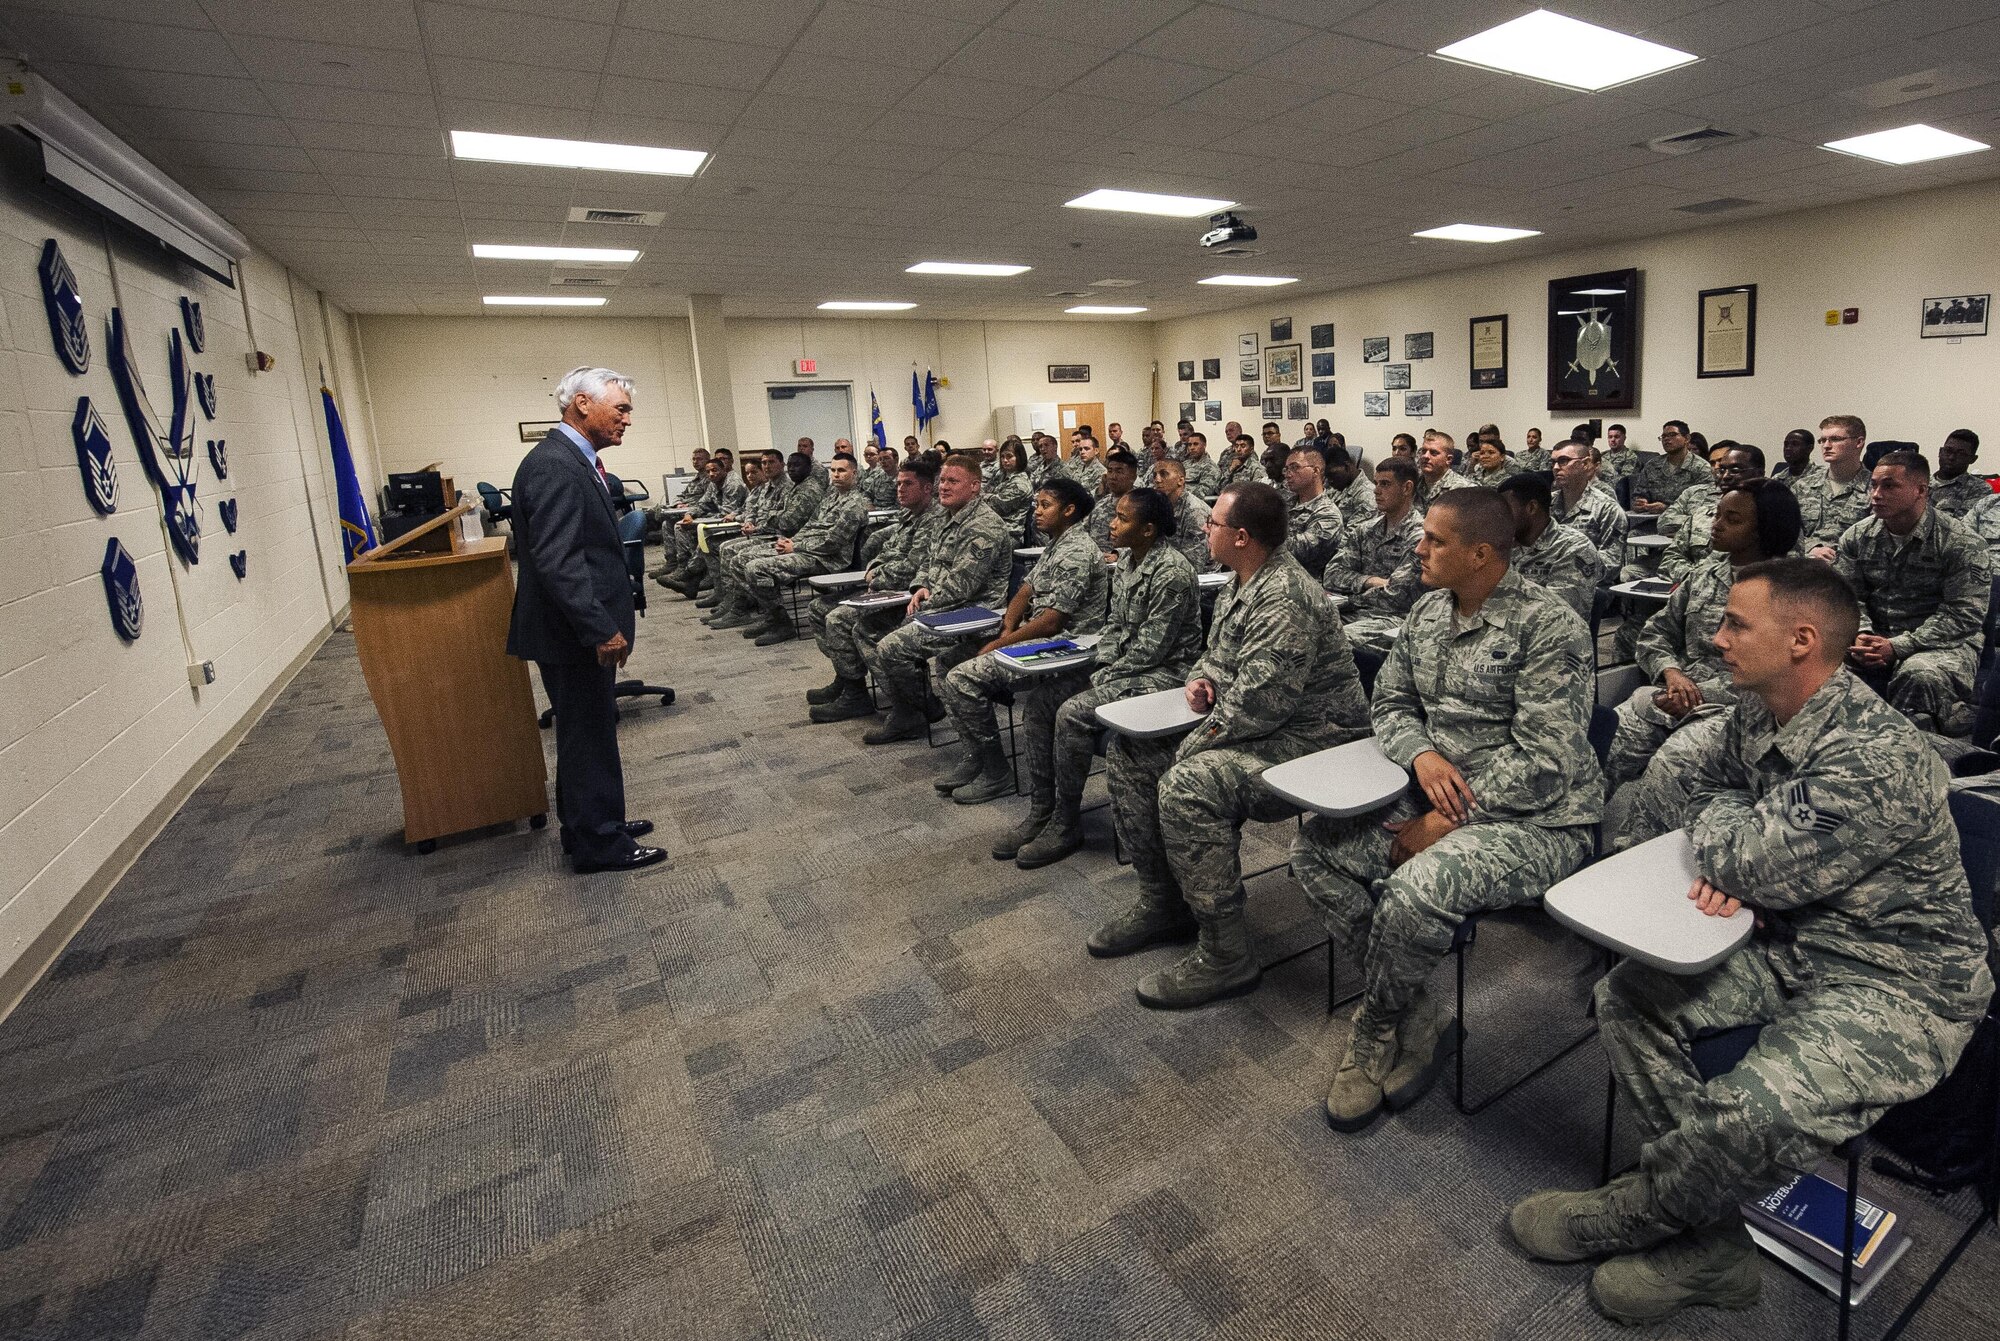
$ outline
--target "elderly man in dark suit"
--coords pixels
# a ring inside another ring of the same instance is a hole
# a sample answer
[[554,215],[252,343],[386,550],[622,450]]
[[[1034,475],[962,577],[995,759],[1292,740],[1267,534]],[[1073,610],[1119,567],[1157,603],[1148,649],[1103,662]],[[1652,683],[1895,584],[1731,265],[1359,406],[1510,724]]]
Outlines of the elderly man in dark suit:
[[513,533],[519,561],[519,584],[506,648],[511,655],[537,663],[554,712],[557,744],[557,806],[563,842],[577,873],[634,869],[665,860],[665,850],[635,843],[654,828],[649,820],[626,820],[614,691],[617,669],[627,661],[635,634],[634,599],[600,452],[619,444],[632,417],[632,379],[608,369],[580,367],[567,374],[556,388],[562,422],[525,456],[513,481]]

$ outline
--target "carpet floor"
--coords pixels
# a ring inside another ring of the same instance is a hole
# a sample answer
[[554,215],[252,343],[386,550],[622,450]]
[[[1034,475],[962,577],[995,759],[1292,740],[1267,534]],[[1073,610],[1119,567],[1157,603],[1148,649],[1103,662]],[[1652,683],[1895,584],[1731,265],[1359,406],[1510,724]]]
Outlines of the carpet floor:
[[[1476,1118],[1455,1111],[1448,1087],[1356,1138],[1331,1133],[1320,1107],[1348,1022],[1326,1010],[1326,955],[1303,899],[1282,867],[1250,883],[1259,955],[1284,962],[1250,996],[1187,1015],[1143,1010],[1132,985],[1177,950],[1102,963],[1083,954],[1084,935],[1134,893],[1099,809],[1084,854],[1027,874],[986,851],[1024,802],[956,807],[929,785],[950,754],[918,743],[865,749],[859,723],[808,726],[802,694],[828,677],[810,641],[760,651],[664,596],[642,626],[632,671],[679,689],[676,706],[632,705],[620,729],[632,815],[654,818],[671,863],[632,875],[570,876],[549,830],[517,825],[445,841],[428,857],[402,845],[396,776],[348,635],[336,635],[158,837],[29,998],[0,1027],[0,1336],[11,1338],[486,1338],[1079,1338],[1613,1338],[1585,1298],[1586,1269],[1528,1263],[1503,1232],[1505,1207],[1534,1188],[1596,1181],[1607,1070],[1594,1040]],[[1468,964],[1468,1085],[1476,1098],[1585,1028],[1574,947],[1533,922],[1483,933]],[[1695,1311],[1651,1336],[1815,1341],[1834,1333],[1830,1300],[1770,1265],[1762,1305],[1747,1314]],[[2000,1335],[2000,1236],[1983,1235],[1908,1335],[1972,1340]],[[1903,1303],[1969,1206],[1889,1185],[1918,1245],[1858,1316],[1873,1336]],[[1293,829],[1288,823],[1246,832],[1246,866],[1282,863]],[[477,711],[463,725],[468,759],[478,758]]]

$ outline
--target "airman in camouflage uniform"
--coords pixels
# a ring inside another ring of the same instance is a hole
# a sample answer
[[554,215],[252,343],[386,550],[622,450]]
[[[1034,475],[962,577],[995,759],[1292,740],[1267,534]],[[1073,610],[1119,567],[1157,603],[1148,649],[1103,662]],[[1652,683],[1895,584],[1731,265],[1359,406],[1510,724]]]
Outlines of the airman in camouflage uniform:
[[[1925,506],[1911,529],[1898,536],[1880,514],[1855,523],[1840,537],[1836,567],[1854,586],[1863,608],[1863,633],[1886,638],[1893,657],[1887,666],[1858,666],[1859,673],[1881,690],[1889,702],[1921,726],[1947,736],[1962,735],[1971,728],[1973,687],[1984,621],[1991,594],[1991,565],[1987,548],[1966,525]],[[1892,453],[1876,466],[1876,474],[1905,472],[1891,462],[1910,453]]]
[[1170,460],[1159,462],[1153,487],[1167,495],[1173,508],[1175,524],[1170,543],[1190,562],[1198,574],[1213,568],[1206,537],[1206,525],[1211,508],[1186,488],[1181,475],[1182,463]]
[[1455,470],[1448,469],[1435,479],[1426,478],[1419,483],[1414,503],[1416,511],[1420,517],[1437,497],[1454,489],[1477,487],[1471,479]]
[[1657,754],[1675,772],[1683,771],[1693,758],[1689,751],[1705,749],[1714,743],[1705,731],[1669,746],[1669,738],[1693,727],[1694,714],[1675,719],[1653,704],[1670,668],[1688,677],[1701,692],[1703,706],[1694,712],[1707,715],[1736,701],[1730,674],[1713,642],[1734,581],[1735,565],[1730,555],[1714,554],[1704,559],[1672,592],[1664,607],[1647,619],[1637,638],[1635,656],[1648,681],[1617,707],[1618,725],[1604,765],[1608,781],[1614,789],[1641,777]]
[[[1106,757],[1115,821],[1142,888],[1135,907],[1091,935],[1090,952],[1114,956],[1186,934],[1190,918],[1199,926],[1200,946],[1180,963],[1142,979],[1137,990],[1142,1003],[1159,1008],[1187,1008],[1253,988],[1261,973],[1248,941],[1237,844],[1245,820],[1274,821],[1298,812],[1260,781],[1264,768],[1357,738],[1366,733],[1367,703],[1336,612],[1317,583],[1279,546],[1253,572],[1226,585],[1217,599],[1205,653],[1189,674],[1188,685],[1212,684],[1215,697],[1206,717],[1182,738],[1139,740],[1113,735]],[[1241,496],[1226,492],[1217,508],[1236,508]]]
[[1847,529],[1868,515],[1870,473],[1857,464],[1854,474],[1844,482],[1835,480],[1831,470],[1822,468],[1793,483],[1792,490],[1800,505],[1803,527],[1800,545],[1807,552],[1819,547],[1834,549]]
[[1223,485],[1222,474],[1215,461],[1208,456],[1204,448],[1202,456],[1189,455],[1182,462],[1186,489],[1202,500],[1211,499],[1218,495]]
[[[873,715],[875,709],[867,690],[867,658],[879,641],[902,622],[905,612],[903,603],[865,611],[843,603],[856,593],[846,592],[817,596],[808,611],[818,646],[833,666],[834,681],[828,686],[809,692],[810,720],[823,723]],[[916,502],[906,507],[868,567],[865,592],[908,591],[918,570],[927,565],[947,518],[945,510],[935,502],[930,481],[922,481],[915,494]]]
[[[1375,681],[1372,712],[1375,735],[1386,758],[1418,775],[1447,766],[1464,780],[1463,792],[1442,782],[1407,792],[1388,809],[1349,819],[1310,818],[1293,848],[1293,871],[1338,946],[1365,947],[1366,994],[1355,1014],[1351,1044],[1328,1094],[1328,1120],[1339,1130],[1360,1131],[1387,1101],[1400,1109],[1427,1092],[1451,1046],[1448,1017],[1423,990],[1467,914],[1531,902],[1589,858],[1603,781],[1587,735],[1593,692],[1592,655],[1586,626],[1563,601],[1507,569],[1505,552],[1491,550],[1478,575],[1496,561],[1504,572],[1477,611],[1464,616],[1449,585],[1420,598]],[[1405,860],[1396,848],[1407,835],[1386,830],[1384,820],[1447,830]],[[1479,550],[1461,528],[1461,510],[1447,514],[1451,549],[1461,572],[1471,572]],[[1426,554],[1438,556],[1436,519],[1426,519]],[[1439,805],[1438,793],[1463,812],[1457,818]]]
[[1934,475],[1931,493],[1931,505],[1938,510],[1958,520],[1964,520],[1976,505],[1994,496],[1990,483],[1986,479],[1973,475],[1969,471],[1947,480]]
[[[1372,517],[1375,511],[1374,474],[1363,462],[1354,467],[1355,473],[1345,485],[1336,487],[1330,476],[1328,488],[1341,512],[1345,524],[1351,526],[1355,521]],[[1359,453],[1354,453],[1355,459],[1359,460]]]
[[1032,478],[1032,466],[1030,470],[1002,474],[997,485],[989,491],[982,489],[982,501],[1009,525],[1009,535],[1017,538],[1024,534],[1026,524],[1025,520],[1032,506],[1034,493],[1042,481]]
[[670,541],[663,539],[663,545],[671,544],[674,558],[653,576],[665,585],[666,574],[677,571],[698,553],[699,529],[692,523],[701,519],[726,516],[739,511],[747,494],[744,486],[731,470],[730,458],[717,455],[709,462],[707,486],[690,505],[690,511],[673,529]]
[[[1684,812],[1661,822],[1687,828],[1703,880],[1691,893],[1705,913],[1727,915],[1742,895],[1755,901],[1761,934],[1724,962],[1696,976],[1675,976],[1627,959],[1597,985],[1599,1035],[1644,1141],[1637,1170],[1594,1192],[1537,1192],[1512,1209],[1508,1224],[1524,1249],[1543,1260],[1576,1261],[1618,1253],[1596,1269],[1590,1294],[1599,1310],[1625,1323],[1658,1322],[1689,1303],[1747,1309],[1759,1297],[1760,1268],[1737,1207],[1819,1164],[1839,1142],[1867,1130],[1889,1106],[1925,1095],[1955,1064],[1992,995],[1986,937],[1975,917],[1947,801],[1948,771],[1916,730],[1838,664],[1848,608],[1824,654],[1772,679],[1789,698],[1819,682],[1790,720],[1779,723],[1755,686],[1745,685],[1718,749],[1703,761]],[[1768,596],[1782,574],[1763,583],[1740,579],[1734,592],[1746,622],[1730,639],[1782,647],[1799,623],[1826,628],[1828,616],[1785,609]],[[1732,1070],[1705,1082],[1689,1057],[1692,1040],[1713,1029],[1763,1025],[1754,1047]]]
[[1583,533],[1597,549],[1604,574],[1617,574],[1623,566],[1629,522],[1624,510],[1612,495],[1594,485],[1583,489],[1577,500],[1571,504],[1564,489],[1558,487],[1552,494],[1551,515],[1555,521]]
[[1712,483],[1712,472],[1708,461],[1689,446],[1678,463],[1665,453],[1645,452],[1637,454],[1637,461],[1632,473],[1632,496],[1635,501],[1642,499],[1671,506],[1688,489]]
[[1094,711],[1103,704],[1184,684],[1203,649],[1200,602],[1194,570],[1164,536],[1139,561],[1129,552],[1114,572],[1111,612],[1098,642],[1095,669],[1086,676],[1049,676],[1031,688],[1024,706],[1022,761],[1031,807],[1023,823],[995,844],[995,859],[1013,858],[1028,870],[1066,857],[1081,846],[1080,820],[1081,800],[1100,728]]
[[1254,452],[1246,452],[1239,456],[1233,448],[1227,462],[1219,468],[1219,480],[1216,493],[1234,485],[1257,482],[1264,483],[1271,482],[1263,464]]
[[1286,547],[1312,577],[1318,580],[1322,578],[1328,563],[1340,545],[1344,534],[1343,518],[1337,502],[1323,489],[1310,499],[1299,499],[1295,494],[1288,502],[1287,534]]
[[1976,505],[1964,520],[1966,525],[1987,544],[1990,558],[2000,562],[2000,493]]
[[[718,565],[718,617],[725,607],[747,613],[710,619],[710,627],[740,627],[757,622],[755,601],[746,578],[746,564],[752,559],[773,555],[776,538],[796,536],[816,514],[828,490],[809,472],[802,478],[787,478],[785,490],[766,504],[771,510],[756,534],[724,541]],[[810,463],[795,460],[787,466],[794,475]],[[865,501],[860,507],[865,520]]]
[[896,507],[896,473],[893,468],[886,470],[877,465],[870,464],[862,473],[858,487],[872,508],[882,509]]
[[[945,512],[927,562],[913,577],[913,593],[928,593],[916,613],[941,614],[977,605],[998,611],[1004,604],[1012,568],[1013,534],[1006,523],[978,497],[976,459],[961,468],[948,461],[940,473],[940,505]],[[931,660],[947,670],[966,658],[977,646],[964,637],[940,637],[912,618],[880,639],[869,658],[880,696],[888,704],[889,718],[882,726],[863,734],[865,744],[885,744],[921,736],[926,722],[926,688]],[[946,473],[962,473],[969,498],[955,508],[950,505]]]
[[1074,455],[1066,462],[1066,470],[1070,478],[1074,479],[1094,496],[1099,492],[1105,469],[1101,459],[1101,451],[1099,456],[1086,460]]
[[1558,596],[1588,625],[1597,586],[1602,576],[1601,560],[1596,549],[1581,532],[1549,520],[1539,536],[1531,543],[1517,543],[1512,556],[1513,565],[1523,578],[1540,586]]
[[740,571],[744,584],[761,613],[761,622],[744,633],[755,637],[758,647],[794,640],[799,634],[782,607],[781,582],[839,570],[852,560],[855,542],[867,518],[868,500],[853,484],[852,466],[839,458],[829,469],[834,488],[824,496],[814,516],[786,541],[786,553],[775,542],[772,551],[744,559]]
[[1403,482],[1387,464],[1377,469],[1377,500],[1386,500],[1394,509],[1350,525],[1324,573],[1326,591],[1352,598],[1345,617],[1345,630],[1351,646],[1380,655],[1400,630],[1405,616],[1423,590],[1414,551],[1422,535],[1422,518],[1413,505],[1415,484]]
[[[996,652],[963,661],[944,676],[939,698],[957,726],[964,747],[960,765],[938,780],[937,789],[961,804],[977,804],[997,798],[1013,787],[992,704],[1003,692],[1027,698],[1037,687],[1037,677],[1024,676]],[[1079,517],[1048,544],[1009,604],[1017,626],[1053,610],[1061,619],[1049,637],[1073,637],[1098,631],[1106,616],[1110,571]],[[1014,629],[1003,625],[1001,640]]]

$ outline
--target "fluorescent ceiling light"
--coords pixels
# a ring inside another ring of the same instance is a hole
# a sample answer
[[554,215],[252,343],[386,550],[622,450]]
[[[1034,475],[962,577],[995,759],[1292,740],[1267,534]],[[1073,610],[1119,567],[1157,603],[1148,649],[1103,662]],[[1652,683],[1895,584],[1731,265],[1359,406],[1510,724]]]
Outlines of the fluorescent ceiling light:
[[853,301],[837,300],[818,303],[819,310],[854,311],[900,311],[912,309],[917,305],[911,302],[889,301]]
[[1203,285],[1259,287],[1273,287],[1297,282],[1296,277],[1222,274],[1202,279],[1196,282]]
[[1099,189],[1065,202],[1066,207],[1134,213],[1181,218],[1204,216],[1233,207],[1237,201],[1110,189]]
[[1540,235],[1539,230],[1522,229],[1488,225],[1459,223],[1413,233],[1413,237],[1479,243],[1495,243]]
[[1066,308],[1065,313],[1085,315],[1126,315],[1142,313],[1148,310],[1145,306],[1080,305]]
[[1823,148],[1892,165],[1904,165],[1987,150],[1990,145],[1922,124],[1913,125],[1825,143]]
[[1695,55],[1540,9],[1442,48],[1433,54],[1443,58],[1585,91],[1595,91],[1644,78],[1698,60]]
[[709,155],[701,151],[453,130],[450,134],[455,156],[462,159],[658,175],[693,176]]
[[482,298],[483,304],[491,306],[603,306],[607,300],[604,296],[557,295],[489,295]]
[[471,250],[474,258],[487,259],[630,264],[642,254],[635,249],[489,244],[473,244]]
[[1031,267],[1025,265],[926,261],[908,267],[905,273],[997,277],[1008,277],[1027,272]]

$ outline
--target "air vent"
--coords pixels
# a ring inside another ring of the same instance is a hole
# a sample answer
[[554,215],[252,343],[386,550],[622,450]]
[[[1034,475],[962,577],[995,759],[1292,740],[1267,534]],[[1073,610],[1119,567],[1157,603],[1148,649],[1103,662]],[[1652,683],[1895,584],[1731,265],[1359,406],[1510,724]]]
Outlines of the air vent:
[[664,212],[650,212],[577,207],[570,209],[567,217],[569,222],[639,227],[659,227],[664,221]]
[[1142,281],[1125,278],[1113,278],[1093,281],[1093,288],[1126,288],[1138,286]]
[[1682,132],[1655,138],[1632,147],[1642,147],[1663,155],[1680,156],[1699,152],[1722,145],[1757,138],[1754,132],[1733,130],[1712,126],[1702,126]]
[[586,287],[613,287],[618,282],[614,279],[601,277],[559,276],[552,281],[556,286],[565,288]]
[[1056,291],[1046,295],[1050,297],[1070,299],[1075,298],[1086,298],[1093,295],[1087,290],[1079,291]]
[[1734,197],[1724,197],[1677,207],[1675,211],[1699,215],[1713,214],[1738,209],[1760,203],[1749,199]]

